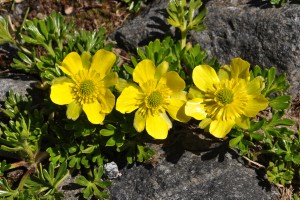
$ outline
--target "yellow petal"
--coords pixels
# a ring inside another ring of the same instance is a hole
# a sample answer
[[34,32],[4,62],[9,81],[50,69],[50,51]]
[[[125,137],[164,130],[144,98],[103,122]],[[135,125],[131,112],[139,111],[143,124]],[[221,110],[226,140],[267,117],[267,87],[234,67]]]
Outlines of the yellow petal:
[[218,138],[224,138],[230,131],[234,124],[235,124],[233,120],[229,120],[225,121],[221,120],[215,120],[210,123],[210,125],[209,132],[214,136]]
[[105,114],[103,113],[101,113],[101,108],[102,108],[99,102],[97,101],[94,102],[89,104],[83,104],[82,108],[83,110],[86,114],[89,121],[94,124],[101,124],[103,121],[105,117]]
[[115,97],[111,91],[109,90],[111,89],[105,89],[105,94],[103,95],[99,95],[98,97],[98,101],[101,105],[101,113],[106,113],[106,114],[111,112],[115,104]]
[[231,68],[231,78],[239,78],[243,79],[250,80],[250,72],[249,74],[250,64],[248,62],[240,58],[233,58],[230,64]]
[[76,74],[81,70],[83,69],[82,61],[80,55],[76,52],[71,52],[65,57],[60,67],[63,72],[68,75],[72,76]]
[[146,119],[146,130],[149,135],[156,139],[166,139],[166,138],[168,134],[168,130],[172,127],[172,124],[166,113],[163,113],[159,115],[148,115]]
[[171,99],[169,104],[166,107],[166,109],[169,115],[174,119],[181,122],[186,122],[190,120],[190,117],[185,114],[184,109],[184,108],[186,101],[177,99]]
[[126,80],[122,78],[118,78],[117,83],[115,86],[115,87],[118,91],[119,92],[121,93],[125,88],[129,86],[128,80],[127,82]]
[[115,85],[116,83],[117,85],[118,78],[118,74],[116,72],[113,72],[109,73],[105,76],[103,80],[104,82],[104,87],[108,87],[107,88]]
[[82,109],[81,105],[77,103],[74,101],[68,105],[67,108],[67,112],[66,112],[68,120],[69,119],[76,120],[79,116],[82,110]]
[[158,88],[167,86],[173,93],[178,92],[184,89],[185,87],[185,83],[183,79],[179,76],[177,72],[172,71],[165,73],[161,78],[158,83],[157,88]]
[[198,89],[197,87],[193,86],[191,86],[188,93],[188,98],[190,99],[199,98],[203,98],[204,96],[203,92]]
[[248,101],[244,111],[244,114],[248,117],[255,117],[258,113],[260,111],[264,110],[268,105],[268,100],[262,95],[248,95]]
[[239,118],[236,118],[235,122],[237,123],[235,124],[244,129],[249,129],[250,125],[250,121],[249,117],[247,117],[243,115]]
[[60,105],[65,105],[70,103],[74,101],[73,96],[71,92],[71,87],[74,86],[74,82],[70,79],[66,77],[61,77],[53,80],[51,88],[51,92],[50,97],[53,103]]
[[90,68],[91,62],[91,56],[90,52],[86,52],[86,51],[82,53],[81,58],[83,66],[84,69],[88,70]]
[[246,88],[247,86],[247,93],[250,94],[260,94],[263,89],[264,89],[265,85],[263,77],[259,76],[255,78],[252,81],[248,82]]
[[143,60],[137,64],[133,72],[133,80],[141,86],[142,85],[149,80],[153,80],[154,78],[156,68],[154,63],[150,60],[146,59],[144,60]]
[[203,119],[199,124],[199,127],[202,129],[207,129],[212,121],[212,119],[208,118]]
[[218,74],[218,76],[220,80],[229,79],[231,79],[231,75],[230,68],[228,65],[224,65],[219,69]]
[[90,69],[91,71],[94,70],[98,73],[100,74],[100,78],[102,78],[110,72],[116,60],[116,55],[113,53],[109,51],[103,49],[99,49],[95,54],[92,59],[91,67]]
[[187,102],[185,107],[185,111],[186,115],[190,116],[198,120],[202,120],[206,118],[207,113],[205,111],[204,104],[202,104],[203,100],[204,99],[196,98],[188,101]]
[[135,128],[137,132],[142,132],[145,128],[146,120],[145,116],[142,115],[139,109],[135,114],[134,121],[134,128]]
[[162,63],[157,66],[155,73],[155,79],[159,80],[163,74],[164,74],[168,71],[169,65],[169,63],[165,61],[162,62]]
[[214,83],[218,83],[219,81],[219,79],[214,69],[208,65],[199,65],[194,68],[192,76],[193,78],[194,83],[201,91],[206,92],[208,88],[210,88]]
[[138,87],[130,86],[123,90],[121,94],[118,98],[116,104],[116,110],[117,110],[122,113],[130,113],[139,107],[141,103],[141,99],[142,94],[139,88]]

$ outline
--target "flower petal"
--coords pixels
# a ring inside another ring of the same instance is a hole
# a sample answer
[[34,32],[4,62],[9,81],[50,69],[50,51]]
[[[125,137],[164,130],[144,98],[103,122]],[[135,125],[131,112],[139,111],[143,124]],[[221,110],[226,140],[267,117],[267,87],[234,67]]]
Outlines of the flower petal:
[[85,52],[87,51],[83,52],[81,55],[81,58],[83,66],[84,69],[88,70],[90,68],[91,62],[91,56],[90,52]]
[[223,138],[228,134],[235,123],[233,120],[215,120],[210,123],[210,125],[209,132],[214,136],[218,138]]
[[52,81],[51,92],[50,97],[53,103],[60,105],[65,105],[70,103],[74,101],[73,98],[73,96],[71,92],[71,88],[74,84],[74,82],[70,79],[66,77],[59,77],[61,78],[57,78]]
[[141,86],[142,85],[149,80],[153,80],[155,75],[156,68],[154,63],[150,60],[146,59],[144,60],[143,60],[137,64],[133,72],[133,80]]
[[159,115],[148,115],[146,119],[146,130],[149,135],[156,139],[166,139],[167,135],[168,135],[168,131],[172,126],[172,124],[169,118],[166,114],[167,113],[163,113]]
[[83,107],[83,110],[86,114],[89,121],[94,124],[101,124],[103,121],[105,117],[105,114],[103,113],[101,113],[101,108],[102,108],[99,102],[97,101],[94,102],[89,104],[83,104],[82,109]]
[[82,61],[80,55],[76,52],[71,52],[65,57],[60,67],[62,71],[66,74],[70,76],[72,76],[76,74],[81,70],[83,69]]
[[118,74],[116,72],[112,72],[108,74],[104,77],[103,82],[104,80],[104,87],[108,87],[106,88],[113,86],[117,84],[118,80]]
[[250,73],[249,71],[250,67],[250,63],[240,58],[233,58],[230,64],[231,70],[231,78],[238,78],[245,79],[249,81],[250,79]]
[[186,122],[190,120],[190,117],[185,114],[184,108],[186,101],[177,99],[171,99],[169,104],[168,104],[166,109],[169,115],[174,119],[181,122]]
[[236,118],[235,122],[237,123],[235,124],[244,129],[249,129],[250,125],[250,121],[249,117],[247,117],[243,115],[239,118]]
[[66,112],[68,120],[69,119],[76,120],[79,116],[82,110],[82,109],[81,105],[77,103],[74,101],[68,105],[67,108],[67,112]]
[[263,77],[259,76],[255,78],[254,79],[247,83],[247,90],[248,94],[260,94],[263,89],[264,89],[265,85]]
[[135,129],[136,129],[137,132],[142,132],[145,128],[146,120],[145,116],[141,114],[140,110],[138,110],[135,114],[134,120],[134,124],[133,124]]
[[195,86],[191,86],[188,93],[188,98],[190,99],[199,98],[203,98],[204,96],[203,92],[196,87]]
[[105,89],[105,94],[103,95],[99,95],[98,98],[98,102],[100,102],[101,106],[101,113],[106,113],[106,114],[111,112],[115,104],[115,97],[111,91],[109,90],[111,89]]
[[204,119],[199,123],[199,127],[202,129],[206,129],[204,130],[208,129],[209,126],[212,121],[212,119],[210,118],[206,118]]
[[203,100],[204,99],[198,98],[193,99],[188,101],[187,102],[185,106],[185,111],[186,115],[190,116],[198,120],[202,120],[206,118],[207,113],[205,111],[204,104],[202,104]]
[[101,49],[97,51],[94,56],[93,56],[90,70],[94,70],[98,73],[100,74],[100,78],[102,78],[110,72],[116,60],[116,55],[113,53],[109,51],[102,49]]
[[218,76],[220,80],[229,79],[231,79],[231,75],[230,68],[228,65],[224,65],[219,69],[218,74]]
[[165,73],[161,78],[158,83],[157,88],[162,87],[163,87],[167,86],[173,93],[178,92],[184,89],[185,87],[185,83],[183,79],[179,76],[177,72],[172,71]]
[[164,74],[168,71],[169,65],[170,64],[166,61],[163,61],[162,63],[157,66],[155,73],[155,79],[159,80],[163,74]]
[[192,76],[193,78],[194,83],[201,91],[206,92],[208,88],[209,88],[215,83],[219,82],[219,79],[214,69],[208,65],[199,65],[194,68]]
[[248,95],[248,101],[244,111],[244,114],[248,117],[255,117],[258,113],[260,111],[264,110],[268,105],[268,100],[262,95]]
[[121,94],[118,98],[116,104],[116,110],[117,110],[122,113],[130,113],[139,107],[141,103],[141,98],[142,94],[139,88],[138,87],[130,86],[123,90]]

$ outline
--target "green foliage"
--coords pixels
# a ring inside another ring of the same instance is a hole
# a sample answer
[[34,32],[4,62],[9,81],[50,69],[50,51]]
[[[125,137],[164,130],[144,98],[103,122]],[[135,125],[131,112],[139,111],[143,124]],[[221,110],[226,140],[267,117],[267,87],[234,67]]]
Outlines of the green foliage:
[[255,66],[251,73],[251,79],[260,76],[264,78],[266,85],[262,92],[269,100],[270,112],[264,117],[255,119],[251,121],[250,128],[247,130],[242,130],[238,128],[230,134],[230,138],[229,145],[238,149],[241,155],[245,155],[256,162],[268,163],[267,169],[266,173],[269,181],[276,184],[283,184],[281,185],[291,184],[292,180],[299,175],[300,156],[300,145],[298,133],[289,128],[295,124],[294,120],[286,119],[284,113],[290,106],[291,96],[286,94],[289,86],[286,80],[285,74],[276,75],[276,69],[273,67],[269,69],[262,69],[258,66]]
[[76,183],[80,185],[85,187],[83,191],[83,196],[85,199],[89,199],[90,197],[94,196],[99,199],[107,199],[109,198],[109,194],[106,190],[111,184],[111,182],[110,181],[102,180],[101,178],[103,174],[103,166],[101,166],[97,169],[95,168],[92,173],[91,177],[88,178],[88,179],[84,176],[79,176],[79,177],[75,179]]
[[172,26],[177,27],[181,31],[181,35],[182,39],[181,47],[184,48],[186,44],[186,40],[187,34],[189,31],[194,30],[201,31],[206,29],[206,26],[204,25],[204,21],[206,13],[206,8],[200,9],[202,10],[198,13],[197,13],[200,8],[201,8],[202,4],[202,0],[191,0],[188,5],[185,0],[169,0],[169,7],[167,10],[169,17],[167,20]]
[[[0,197],[4,199],[4,198],[9,200],[20,199],[19,197],[21,196],[19,191],[16,188],[15,190],[11,188],[6,179],[1,178],[0,181]],[[27,197],[29,196],[28,194]]]
[[65,162],[60,165],[56,173],[55,174],[55,169],[54,165],[51,161],[48,168],[48,170],[44,169],[43,170],[42,164],[40,164],[36,175],[31,177],[32,178],[27,179],[25,187],[26,188],[30,191],[39,199],[51,199],[56,200],[63,199],[63,194],[57,190],[59,186],[69,175],[69,173],[67,169],[67,165]]
[[6,164],[6,160],[2,160],[0,163],[0,176],[3,176],[6,171],[10,169],[11,165],[7,163]]
[[10,33],[8,26],[8,20],[7,20],[1,16],[0,17],[0,45],[4,44],[5,43],[12,43],[14,44],[15,42],[11,34]]
[[50,82],[53,79],[62,75],[62,73],[58,66],[65,56],[69,53],[73,51],[80,53],[87,51],[93,53],[97,50],[103,48],[109,50],[112,48],[112,43],[103,43],[106,39],[105,30],[104,28],[91,32],[84,30],[79,31],[73,30],[74,25],[72,22],[67,23],[61,14],[53,12],[47,18],[40,20],[41,19],[25,20],[19,28],[20,32],[20,37],[13,38],[8,29],[8,21],[2,17],[0,19],[0,43],[14,43],[19,49],[17,58],[14,58],[11,67],[18,70],[23,70],[28,73],[39,75],[42,80]]
[[141,7],[141,6],[143,3],[147,3],[149,1],[147,0],[120,0],[123,2],[127,4],[128,5],[128,9],[132,12],[136,12],[135,13],[139,11]]
[[273,162],[270,162],[269,167],[268,166],[269,170],[267,172],[268,177],[268,181],[273,182],[271,183],[286,185],[286,184],[290,184],[293,178],[294,174],[293,169],[290,169],[286,167],[284,163],[279,161],[279,164],[277,161],[275,165]]
[[288,3],[290,1],[288,0],[268,0],[270,4],[274,5],[278,5],[282,6]]
[[[180,76],[184,79],[188,87],[192,84],[192,79],[191,77],[193,69],[198,65],[203,64],[208,64],[216,69],[220,68],[220,65],[215,58],[209,58],[206,51],[202,49],[199,44],[192,46],[188,48],[181,49],[181,46],[179,42],[175,42],[171,37],[167,37],[161,41],[158,39],[152,41],[147,45],[142,48],[137,48],[138,58],[131,56],[131,61],[134,66],[139,62],[136,60],[151,59],[155,64],[157,66],[166,60],[169,64],[169,71],[174,71],[178,72]],[[128,80],[133,72],[133,68],[126,64],[124,64],[124,70],[120,72],[120,76],[122,76]]]
[[58,191],[58,187],[62,182],[69,174],[65,163],[58,168],[57,173],[55,173],[55,169],[53,163],[49,163],[48,171],[44,169],[40,163],[39,169],[37,171],[37,175],[29,178],[31,171],[27,171],[25,175],[22,178],[18,187],[14,188],[10,185],[6,179],[2,178],[0,180],[0,197],[13,200],[16,199],[26,200],[29,199],[44,200],[48,199],[57,200],[62,199],[63,195],[62,193]]

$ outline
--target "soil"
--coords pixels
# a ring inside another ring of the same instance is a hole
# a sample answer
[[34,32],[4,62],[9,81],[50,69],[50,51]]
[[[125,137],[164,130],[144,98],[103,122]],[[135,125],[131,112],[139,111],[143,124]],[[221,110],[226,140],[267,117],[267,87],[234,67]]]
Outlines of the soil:
[[107,33],[110,33],[118,27],[120,27],[127,18],[132,15],[127,8],[127,5],[120,1],[110,0],[96,1],[98,0],[55,0],[51,1],[47,0],[23,0],[19,3],[15,3],[11,0],[6,3],[1,3],[4,0],[0,0],[0,13],[3,16],[10,15],[12,19],[12,23],[17,26],[22,22],[27,9],[29,8],[28,19],[37,18],[41,19],[45,17],[54,11],[62,13],[65,17],[67,21],[74,20],[76,28],[81,29],[91,30],[98,29],[105,26]]

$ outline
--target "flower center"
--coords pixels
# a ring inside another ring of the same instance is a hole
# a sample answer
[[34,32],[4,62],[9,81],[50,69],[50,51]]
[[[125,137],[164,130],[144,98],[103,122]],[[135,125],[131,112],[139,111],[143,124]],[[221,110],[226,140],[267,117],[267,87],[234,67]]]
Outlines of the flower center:
[[223,104],[230,104],[233,100],[233,94],[231,90],[226,88],[219,90],[216,95],[216,100],[219,102]]
[[85,80],[81,82],[79,87],[80,93],[84,96],[90,96],[95,90],[95,86],[93,81],[91,80]]
[[162,94],[158,91],[154,91],[148,96],[146,101],[148,106],[152,108],[155,108],[159,106],[163,102],[163,98]]

